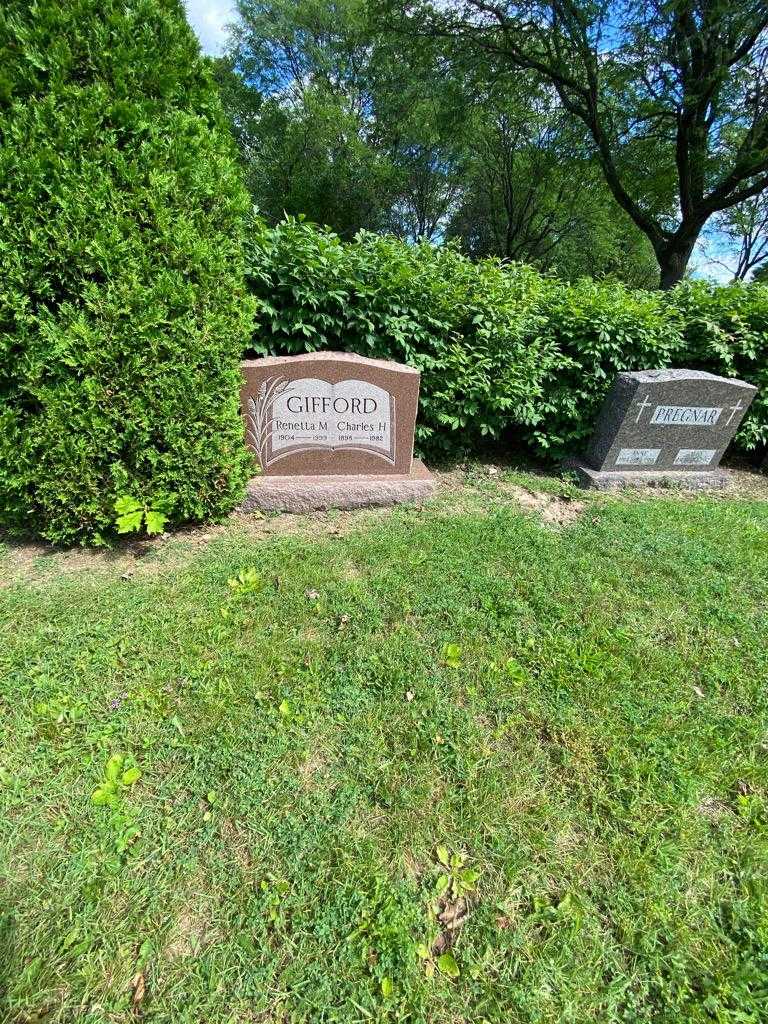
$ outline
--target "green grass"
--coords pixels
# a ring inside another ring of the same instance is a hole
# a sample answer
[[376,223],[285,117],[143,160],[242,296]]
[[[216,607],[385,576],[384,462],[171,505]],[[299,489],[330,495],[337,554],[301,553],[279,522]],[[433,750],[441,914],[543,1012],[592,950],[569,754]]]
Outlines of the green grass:
[[[253,536],[233,525],[202,547],[173,541],[129,578],[108,560],[65,573],[46,557],[0,591],[0,722],[3,731],[0,778],[0,1020],[72,1022],[441,1022],[761,1022],[768,1019],[768,505],[755,501],[591,500],[578,524],[560,533],[490,497],[483,508],[449,515],[450,502],[374,517],[340,536]],[[109,808],[91,802],[114,753],[143,773]],[[462,902],[439,890],[439,845],[463,856],[469,890]],[[254,567],[262,584],[232,589],[227,580]],[[464,923],[450,933],[435,915],[457,912]]]

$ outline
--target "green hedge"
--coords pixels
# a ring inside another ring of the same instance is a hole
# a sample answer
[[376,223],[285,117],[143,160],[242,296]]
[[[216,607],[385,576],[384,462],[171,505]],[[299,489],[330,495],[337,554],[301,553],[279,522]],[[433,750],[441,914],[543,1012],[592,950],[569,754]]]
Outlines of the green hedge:
[[540,420],[526,436],[538,453],[558,458],[585,450],[605,393],[619,371],[647,367],[668,367],[676,364],[681,342],[678,319],[665,302],[664,294],[656,291],[630,290],[615,282],[597,282],[587,279],[568,285],[550,280],[546,298],[544,331],[557,350],[558,357],[544,384],[544,402],[539,406]]
[[543,399],[543,381],[559,356],[553,342],[544,336],[540,294],[547,285],[535,270],[521,266],[509,273],[493,260],[473,263],[449,246],[437,248],[427,243],[410,246],[395,239],[362,232],[350,245],[331,233],[290,218],[274,229],[256,222],[248,246],[252,287],[257,296],[260,326],[252,346],[257,353],[290,353],[324,349],[348,350],[373,357],[403,361],[423,371],[418,437],[422,444],[450,446],[457,437],[497,435],[508,422],[533,425],[537,419],[537,407]]
[[670,295],[670,305],[679,315],[683,337],[683,350],[691,365],[720,375],[744,379],[757,386],[759,390],[737,436],[737,442],[742,450],[751,450],[768,441],[768,284],[756,283],[748,285],[737,283],[719,287],[697,281],[680,284]]
[[243,281],[242,228],[249,208],[210,73],[177,0],[36,0],[10,0],[0,11],[0,257],[5,271],[0,301],[0,524],[58,541],[99,538],[115,528],[117,500],[129,497],[146,509],[171,509],[170,522],[219,516],[234,505],[248,469],[238,408],[239,358],[250,334],[253,304]]
[[291,218],[270,229],[258,220],[253,224],[247,247],[251,287],[258,300],[258,323],[251,350],[265,355],[337,348],[406,362],[423,370],[418,439],[423,450],[473,448],[483,436],[499,437],[513,431],[540,456],[554,458],[583,449],[606,391],[618,371],[652,367],[683,366],[746,379],[764,388],[737,437],[737,446],[747,451],[768,440],[768,285],[717,287],[700,282],[686,283],[667,293],[632,290],[616,282],[583,280],[570,285],[544,276],[529,267],[490,260],[471,262],[451,246],[411,245],[365,233],[349,244],[330,232]]

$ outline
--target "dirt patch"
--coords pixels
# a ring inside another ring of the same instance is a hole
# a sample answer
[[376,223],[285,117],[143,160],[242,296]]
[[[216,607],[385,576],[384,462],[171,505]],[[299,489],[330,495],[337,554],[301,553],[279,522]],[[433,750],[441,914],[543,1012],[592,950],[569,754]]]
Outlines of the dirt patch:
[[254,538],[269,537],[296,536],[304,538],[319,537],[340,537],[365,527],[387,519],[398,506],[366,509],[319,511],[299,514],[295,513],[264,514],[235,512],[230,521],[235,528]]
[[168,942],[165,948],[165,954],[169,960],[180,959],[198,955],[204,947],[210,944],[214,937],[209,927],[207,916],[201,910],[188,908],[177,917]]
[[523,508],[536,512],[547,525],[559,527],[565,527],[571,525],[579,518],[585,507],[585,502],[568,497],[533,491],[518,485],[501,481],[498,486],[502,492],[514,498]]
[[341,512],[321,512],[298,515],[288,513],[263,516],[236,512],[222,524],[183,528],[156,537],[118,542],[112,549],[75,547],[67,549],[35,542],[22,542],[0,537],[0,589],[22,580],[27,583],[46,582],[54,575],[104,573],[129,580],[134,577],[151,576],[175,569],[218,538],[236,531],[255,539],[265,539],[294,536],[304,538],[341,537],[379,522],[392,514],[392,507]]
[[407,850],[402,853],[401,858],[402,869],[406,875],[415,881],[419,881],[424,875],[426,870],[425,866],[418,861],[411,851]]
[[346,581],[351,582],[363,578],[365,574],[364,570],[354,563],[350,561],[347,561],[341,571],[341,577]]
[[754,465],[744,459],[734,459],[723,465],[728,473],[728,485],[723,491],[705,492],[711,496],[726,499],[745,499],[768,500],[768,473],[762,472]]
[[440,490],[447,490],[451,491],[465,488],[467,485],[467,480],[469,472],[468,464],[464,463],[448,469],[433,470],[433,475],[437,481]]
[[14,580],[44,577],[53,572],[66,574],[92,571],[96,568],[110,566],[123,570],[131,567],[138,556],[132,551],[122,548],[119,553],[80,548],[63,549],[41,543],[6,541],[4,545],[0,586],[7,586]]
[[47,581],[51,575],[106,573],[128,580],[137,575],[152,575],[175,566],[193,553],[227,531],[228,525],[223,524],[184,528],[154,537],[118,541],[113,548],[61,547],[34,542],[25,542],[2,538],[0,550],[0,588],[20,580],[27,582]]
[[249,840],[244,837],[236,822],[226,817],[220,826],[220,833],[226,845],[243,871],[248,871],[252,866],[252,860]]
[[730,809],[728,803],[719,798],[711,796],[706,796],[702,798],[697,806],[698,813],[712,822],[716,822],[729,813]]
[[322,753],[318,748],[313,748],[308,753],[306,759],[298,766],[298,775],[300,788],[305,791],[311,791],[315,789],[321,778],[326,762]]

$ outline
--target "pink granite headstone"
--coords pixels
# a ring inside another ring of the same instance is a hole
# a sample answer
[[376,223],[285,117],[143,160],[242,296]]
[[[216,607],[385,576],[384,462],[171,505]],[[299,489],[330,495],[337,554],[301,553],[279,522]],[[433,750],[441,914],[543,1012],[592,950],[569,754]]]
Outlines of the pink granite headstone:
[[244,361],[241,406],[245,428],[245,440],[262,472],[250,484],[246,507],[295,511],[334,507],[345,508],[419,500],[435,489],[433,480],[423,465],[413,458],[414,431],[418,406],[420,371],[399,363],[372,359],[349,353],[321,352],[289,357],[269,357]]

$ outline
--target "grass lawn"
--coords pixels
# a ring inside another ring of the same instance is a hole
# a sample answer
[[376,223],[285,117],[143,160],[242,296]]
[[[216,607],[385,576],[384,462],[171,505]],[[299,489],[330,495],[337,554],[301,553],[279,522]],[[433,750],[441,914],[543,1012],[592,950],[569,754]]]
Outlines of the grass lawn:
[[[516,478],[500,474],[439,497],[422,509],[243,522],[103,555],[33,552],[8,542],[0,557],[0,1021],[90,1022],[455,1022],[766,1022],[768,1011],[768,503],[757,499],[587,497],[575,523],[552,527],[514,498]],[[540,488],[556,496],[561,484],[544,480]]]

